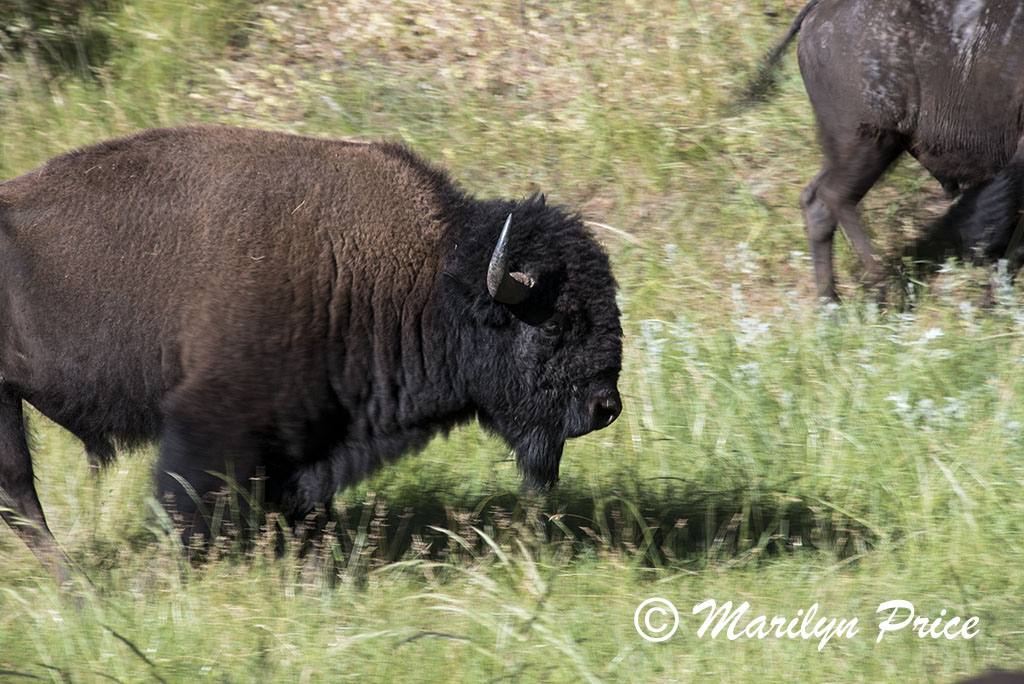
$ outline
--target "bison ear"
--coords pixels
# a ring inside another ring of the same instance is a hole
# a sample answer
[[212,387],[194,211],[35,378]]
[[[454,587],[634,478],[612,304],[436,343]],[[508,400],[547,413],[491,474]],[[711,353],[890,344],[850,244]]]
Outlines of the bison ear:
[[492,298],[501,304],[512,305],[521,303],[529,296],[534,283],[533,279],[525,273],[509,271],[507,251],[510,225],[512,215],[509,213],[497,243],[493,251],[487,272],[487,287]]

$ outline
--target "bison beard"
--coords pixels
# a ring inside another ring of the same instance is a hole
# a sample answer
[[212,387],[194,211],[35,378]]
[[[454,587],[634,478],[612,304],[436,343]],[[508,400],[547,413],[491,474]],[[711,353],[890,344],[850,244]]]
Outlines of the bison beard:
[[158,441],[157,491],[192,531],[208,534],[200,511],[230,476],[243,488],[260,479],[266,504],[297,521],[343,488],[399,456],[423,447],[433,435],[475,418],[514,447],[526,481],[543,489],[556,481],[565,440],[609,425],[622,410],[616,384],[621,364],[621,330],[609,260],[577,216],[546,204],[542,195],[522,201],[472,199],[446,176],[399,145],[350,143],[223,127],[156,129],[66,154],[0,187],[0,504],[4,516],[45,562],[63,561],[39,506],[21,412],[24,400],[81,439],[91,461],[102,464],[114,458],[114,447]]
[[[560,462],[565,441],[605,427],[615,420],[620,410],[620,398],[614,389],[596,393],[588,403],[576,398],[569,402],[570,408],[560,429],[554,426],[543,426],[541,421],[526,422],[528,426],[523,435],[509,429],[496,430],[515,446],[518,466],[527,479],[527,484],[540,491],[545,491],[557,482]],[[608,387],[607,381],[597,385]]]
[[560,462],[565,442],[564,437],[554,435],[539,428],[533,428],[523,438],[516,442],[517,463],[527,479],[528,484],[539,491],[547,490],[557,481]]

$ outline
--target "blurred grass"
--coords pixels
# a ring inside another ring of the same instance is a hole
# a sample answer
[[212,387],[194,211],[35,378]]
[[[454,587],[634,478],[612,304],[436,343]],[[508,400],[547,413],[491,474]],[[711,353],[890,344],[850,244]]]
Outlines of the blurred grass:
[[[150,513],[152,452],[129,455],[94,477],[78,443],[37,415],[32,418],[39,493],[58,539],[93,582],[78,602],[59,596],[25,548],[5,529],[0,536],[0,680],[27,675],[54,681],[187,681],[206,675],[225,681],[588,681],[787,681],[945,681],[990,667],[1019,666],[1024,644],[1021,500],[1024,394],[1019,372],[1024,322],[1016,290],[1004,286],[990,312],[972,306],[980,274],[949,264],[933,282],[903,288],[913,313],[879,307],[855,294],[856,265],[841,239],[836,246],[845,306],[821,310],[815,305],[797,197],[818,168],[812,117],[791,57],[776,98],[737,115],[731,105],[759,57],[781,36],[800,2],[582,2],[543,4],[400,0],[385,7],[360,0],[265,3],[208,0],[134,1],[87,6],[58,41],[98,40],[104,50],[74,49],[77,61],[45,60],[27,45],[4,44],[0,66],[0,178],[17,175],[70,148],[155,125],[218,121],[319,135],[404,139],[479,195],[525,195],[541,188],[554,201],[580,209],[614,259],[626,332],[623,415],[612,427],[568,444],[558,491],[544,502],[524,498],[509,450],[474,427],[462,429],[338,496],[339,520],[312,575],[292,551],[276,560],[269,535],[244,556],[230,550],[202,567],[187,566]],[[699,640],[691,606],[708,597],[752,604],[752,614],[794,616],[817,601],[824,615],[861,619],[862,634],[817,651],[815,642]],[[934,182],[906,162],[869,196],[864,210],[882,248],[893,254],[942,206]],[[904,634],[874,644],[875,606],[894,597],[911,600],[924,614],[981,615],[981,634],[971,641],[937,642]],[[664,645],[642,641],[632,626],[633,609],[649,595],[670,598],[680,608],[684,627]]]

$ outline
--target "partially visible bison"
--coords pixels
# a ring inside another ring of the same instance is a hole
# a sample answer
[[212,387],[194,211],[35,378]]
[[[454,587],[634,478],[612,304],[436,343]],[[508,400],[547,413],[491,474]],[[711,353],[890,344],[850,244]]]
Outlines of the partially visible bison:
[[969,679],[960,681],[959,684],[1024,684],[1024,672],[1016,671],[993,670]]
[[992,180],[969,188],[923,238],[923,242],[932,241],[940,246],[970,258],[978,264],[1004,257],[1007,261],[1007,271],[1014,275],[1024,264],[1024,146],[1022,146],[1010,163],[998,172]]
[[772,67],[798,31],[798,59],[803,80],[818,122],[824,166],[800,197],[820,297],[836,299],[831,247],[837,222],[841,224],[865,267],[867,284],[879,285],[886,274],[878,253],[872,246],[857,213],[857,204],[903,151],[909,152],[937,179],[951,196],[968,187],[989,181],[1016,155],[1024,155],[1024,3],[1012,0],[811,0],[797,16],[785,38],[768,58]]
[[91,461],[108,463],[118,447],[160,440],[157,491],[196,533],[209,533],[197,511],[200,502],[224,485],[224,474],[247,487],[251,478],[264,478],[264,500],[297,521],[345,486],[457,424],[476,419],[515,448],[520,468],[531,483],[543,487],[556,481],[565,440],[608,426],[620,413],[621,330],[610,261],[577,216],[546,204],[542,196],[520,201],[475,199],[401,145],[353,143],[226,127],[188,127],[151,130],[61,155],[35,170],[0,185],[0,510],[44,562],[64,559],[48,530],[34,487],[32,462],[24,431],[23,400],[80,438]]

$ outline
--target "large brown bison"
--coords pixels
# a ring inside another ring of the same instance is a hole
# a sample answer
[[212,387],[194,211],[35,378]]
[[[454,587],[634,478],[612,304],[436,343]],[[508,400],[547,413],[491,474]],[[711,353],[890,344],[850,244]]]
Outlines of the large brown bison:
[[836,298],[832,258],[833,235],[838,221],[865,266],[868,284],[880,284],[886,271],[858,216],[857,204],[903,151],[911,153],[954,196],[960,189],[989,181],[1016,155],[1024,156],[1024,4],[1017,0],[812,0],[795,19],[786,37],[768,59],[772,66],[799,30],[798,59],[803,80],[817,119],[825,164],[800,199],[815,270],[818,296]]
[[345,486],[404,453],[424,446],[432,435],[475,418],[515,447],[520,468],[534,486],[555,482],[565,440],[609,425],[622,410],[616,386],[621,360],[621,329],[609,259],[576,216],[546,204],[542,196],[522,201],[474,199],[403,146],[387,143],[361,144],[226,127],[187,127],[151,130],[61,155],[33,171],[0,185],[0,505],[4,517],[45,561],[62,558],[50,534],[34,488],[32,463],[24,432],[23,400],[77,436],[93,462],[110,462],[117,448],[158,440],[157,492],[196,532],[207,533],[196,507],[230,477],[243,485],[262,477],[265,501],[296,521]]

